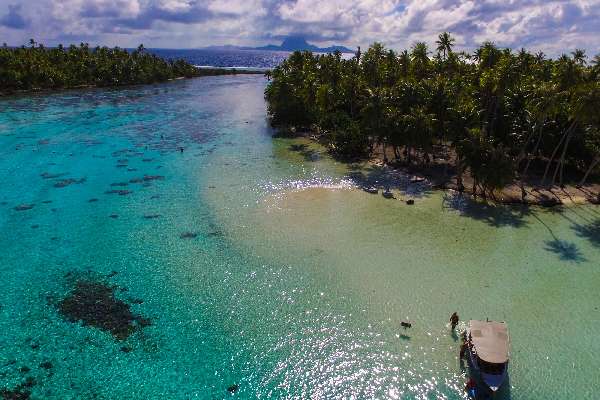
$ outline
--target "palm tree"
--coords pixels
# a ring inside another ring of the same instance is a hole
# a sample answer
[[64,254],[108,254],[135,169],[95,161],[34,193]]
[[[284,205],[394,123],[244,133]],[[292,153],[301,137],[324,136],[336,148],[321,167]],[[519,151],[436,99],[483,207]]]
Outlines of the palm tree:
[[436,44],[438,45],[437,49],[438,53],[442,53],[444,61],[452,52],[452,48],[454,44],[455,40],[448,32],[444,32],[439,35]]
[[574,49],[576,50],[571,53],[573,55],[573,59],[577,64],[581,65],[585,65],[587,56],[585,53],[585,50],[581,49]]

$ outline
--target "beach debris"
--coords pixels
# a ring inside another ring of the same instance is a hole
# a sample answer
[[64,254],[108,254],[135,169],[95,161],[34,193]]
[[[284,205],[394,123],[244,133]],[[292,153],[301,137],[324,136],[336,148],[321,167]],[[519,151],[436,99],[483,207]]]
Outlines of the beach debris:
[[82,322],[84,326],[91,326],[110,333],[116,340],[124,340],[136,331],[146,326],[151,325],[151,321],[139,315],[133,314],[130,309],[130,305],[115,297],[115,291],[119,288],[102,282],[82,279],[76,281],[71,293],[60,302],[57,307],[60,313],[70,322]]
[[22,204],[15,207],[14,208],[15,211],[24,211],[32,209],[35,205],[33,204]]
[[189,232],[185,232],[180,235],[181,240],[182,239],[192,239],[197,237],[198,235],[197,233]]
[[239,385],[237,384],[233,384],[227,388],[227,391],[232,394],[236,393],[239,389]]
[[407,201],[406,199],[406,204],[409,205],[414,205],[415,202],[414,199],[408,199]]

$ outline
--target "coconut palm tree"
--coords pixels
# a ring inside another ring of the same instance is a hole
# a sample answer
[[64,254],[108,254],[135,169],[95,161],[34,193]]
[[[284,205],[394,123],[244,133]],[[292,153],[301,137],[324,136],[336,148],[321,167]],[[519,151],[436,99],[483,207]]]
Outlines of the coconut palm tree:
[[441,53],[445,61],[452,52],[452,48],[454,45],[455,39],[451,36],[449,32],[443,32],[438,36],[438,40],[436,41],[438,54]]

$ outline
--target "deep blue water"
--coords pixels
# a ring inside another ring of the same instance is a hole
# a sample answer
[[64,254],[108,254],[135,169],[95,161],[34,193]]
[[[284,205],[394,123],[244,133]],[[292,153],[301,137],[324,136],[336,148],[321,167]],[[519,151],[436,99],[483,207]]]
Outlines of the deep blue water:
[[224,51],[220,50],[199,50],[187,49],[183,50],[173,49],[149,49],[149,51],[161,57],[168,59],[183,59],[194,65],[201,66],[230,67],[261,68],[267,69],[275,67],[288,57],[290,53],[282,51],[239,50]]

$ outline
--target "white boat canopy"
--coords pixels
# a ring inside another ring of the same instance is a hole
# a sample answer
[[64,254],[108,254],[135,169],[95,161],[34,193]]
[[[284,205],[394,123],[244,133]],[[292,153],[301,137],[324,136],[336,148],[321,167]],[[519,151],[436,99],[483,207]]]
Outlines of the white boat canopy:
[[509,358],[509,341],[508,330],[506,324],[501,322],[470,320],[470,327],[471,340],[478,357],[484,361],[491,363],[500,364],[506,363]]

